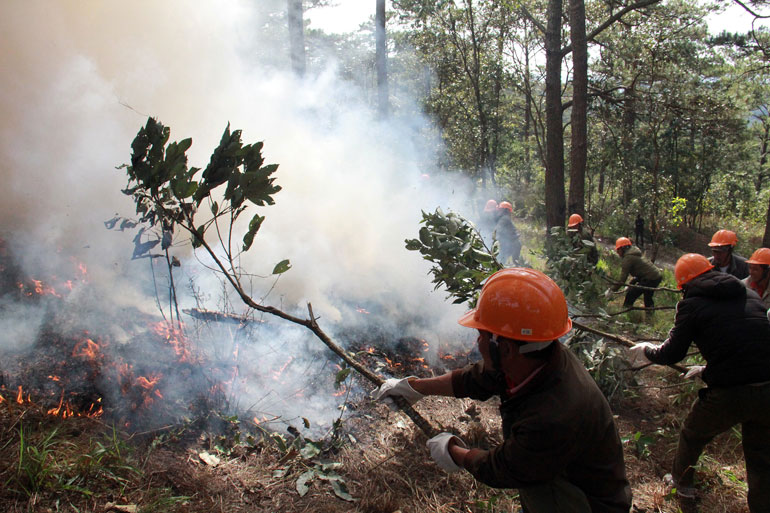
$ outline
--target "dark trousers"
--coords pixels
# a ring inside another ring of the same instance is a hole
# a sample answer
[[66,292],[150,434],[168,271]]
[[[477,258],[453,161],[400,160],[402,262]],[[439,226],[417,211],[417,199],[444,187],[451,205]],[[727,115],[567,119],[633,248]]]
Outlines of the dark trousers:
[[736,424],[742,424],[742,443],[747,472],[749,509],[753,513],[770,513],[770,384],[757,386],[748,385],[725,388],[706,388],[699,391],[699,397],[694,403],[680,433],[679,443],[672,471],[672,476],[679,487],[692,487],[694,475],[694,467],[705,445],[717,435],[726,431]]
[[643,247],[644,245],[644,230],[642,229],[637,229],[635,232],[635,241],[637,246],[639,247]]
[[[629,287],[625,295],[624,306],[628,307],[633,306],[634,302],[642,295],[644,295],[644,307],[654,307],[653,290],[646,290],[634,287]],[[630,283],[630,285],[639,285],[644,287],[655,288],[661,283],[662,278],[650,281],[633,279]]]

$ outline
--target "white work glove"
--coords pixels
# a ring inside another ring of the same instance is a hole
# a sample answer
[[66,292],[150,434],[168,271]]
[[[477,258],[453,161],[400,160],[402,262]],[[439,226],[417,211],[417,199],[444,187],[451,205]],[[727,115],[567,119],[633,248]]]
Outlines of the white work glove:
[[373,400],[380,400],[384,402],[393,410],[398,409],[392,397],[397,396],[401,396],[411,405],[423,398],[423,395],[412,388],[408,381],[411,378],[415,378],[415,376],[409,376],[401,379],[393,378],[387,379],[381,386],[372,393]]
[[704,370],[706,366],[702,365],[700,365],[690,366],[684,377],[687,379],[698,377],[700,377]]
[[645,356],[645,349],[649,348],[653,349],[657,347],[656,345],[649,342],[640,342],[631,347],[629,350],[631,354],[630,363],[632,366],[643,365],[652,362]]
[[604,295],[607,300],[611,299],[613,293],[612,289],[607,289]]
[[455,463],[449,452],[449,442],[454,438],[457,444],[464,448],[468,448],[459,437],[447,432],[443,432],[428,440],[426,444],[430,451],[431,456],[438,466],[447,472],[455,472],[463,469]]

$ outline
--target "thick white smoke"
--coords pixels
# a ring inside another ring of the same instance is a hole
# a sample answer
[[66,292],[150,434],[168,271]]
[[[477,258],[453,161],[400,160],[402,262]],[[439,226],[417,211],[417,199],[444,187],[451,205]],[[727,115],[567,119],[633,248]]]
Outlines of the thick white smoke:
[[[2,232],[29,273],[60,273],[74,258],[87,264],[91,287],[102,286],[100,303],[154,311],[155,300],[147,295],[148,262],[131,262],[131,234],[107,231],[102,223],[116,213],[131,217],[134,204],[119,191],[125,186],[125,175],[114,167],[129,161],[131,140],[150,115],[171,128],[171,140],[193,137],[189,165],[204,168],[228,121],[233,129],[242,129],[245,143],[264,141],[265,161],[278,164],[276,206],[258,210],[267,218],[242,266],[250,272],[266,276],[280,259],[290,258],[293,268],[280,278],[265,302],[304,317],[308,301],[329,333],[345,332],[345,322],[356,322],[356,329],[407,329],[392,336],[417,336],[434,343],[466,342],[472,335],[455,324],[464,307],[449,305],[441,291],[433,292],[426,261],[404,248],[404,239],[416,237],[421,209],[449,208],[470,210],[466,198],[467,185],[452,183],[423,165],[427,157],[411,129],[427,120],[379,121],[362,93],[339,79],[334,69],[310,70],[304,81],[260,61],[259,55],[281,56],[286,44],[268,39],[287,34],[274,28],[269,37],[253,1],[197,2],[140,0],[131,2],[25,0],[0,5],[0,146],[0,175],[3,181]],[[218,284],[183,247],[177,249],[186,276],[193,276],[212,310],[221,306]],[[26,328],[13,331],[33,337],[40,316],[31,311],[25,319],[16,307],[1,310],[4,327],[21,320]],[[260,298],[273,284],[272,280],[256,280],[254,297]],[[378,310],[369,315],[353,313],[357,306]],[[194,306],[191,298],[183,297],[183,307]],[[416,324],[401,319],[420,319]]]

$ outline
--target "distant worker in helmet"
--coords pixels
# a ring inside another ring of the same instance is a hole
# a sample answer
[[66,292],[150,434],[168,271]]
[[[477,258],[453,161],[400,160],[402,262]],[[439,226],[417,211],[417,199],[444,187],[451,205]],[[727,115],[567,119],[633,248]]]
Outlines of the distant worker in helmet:
[[744,284],[759,295],[766,309],[770,309],[770,287],[767,286],[770,284],[770,248],[758,248],[747,261],[749,268],[749,276],[743,280]]
[[481,213],[478,227],[479,229],[479,233],[490,250],[494,240],[494,231],[499,217],[498,210],[498,205],[497,201],[493,199],[489,199],[486,203],[482,212]]
[[744,286],[732,275],[716,271],[704,255],[689,253],[679,258],[675,266],[676,282],[685,295],[677,305],[674,325],[665,341],[659,346],[646,342],[637,344],[630,349],[636,363],[649,361],[656,364],[667,365],[677,363],[686,357],[693,342],[706,362],[705,367],[693,366],[686,376],[700,375],[708,387],[700,390],[682,428],[670,478],[680,498],[697,499],[698,492],[694,487],[694,470],[703,449],[715,436],[741,423],[743,451],[746,462],[749,510],[753,513],[770,511],[770,324],[765,314],[766,309],[757,294]]
[[599,254],[598,245],[596,241],[588,230],[584,228],[584,218],[579,214],[575,213],[569,216],[567,231],[572,237],[573,246],[576,253],[585,254],[588,262],[595,266],[599,260]]
[[446,432],[429,439],[427,444],[436,463],[447,472],[467,470],[479,481],[491,487],[518,489],[522,507],[528,513],[577,512],[628,512],[631,506],[631,490],[625,474],[622,446],[608,402],[579,359],[557,339],[569,332],[572,326],[564,295],[556,283],[540,271],[523,268],[506,268],[489,277],[481,290],[477,306],[459,319],[461,325],[478,330],[478,345],[482,361],[437,377],[389,379],[375,391],[374,398],[380,400],[397,395],[413,403],[426,395],[434,395],[485,400],[497,395],[500,399],[503,442],[489,450],[468,447],[458,436]]
[[498,259],[500,263],[506,266],[514,264],[520,260],[521,249],[522,245],[520,240],[519,233],[512,220],[512,204],[507,201],[501,201],[497,208],[498,218],[495,227],[495,237],[499,244],[499,250]]
[[720,271],[734,276],[741,280],[745,278],[749,275],[748,265],[745,258],[734,253],[734,249],[738,241],[737,235],[733,231],[721,229],[715,232],[708,246],[710,247],[712,255],[708,260]]
[[[629,275],[633,278],[628,287],[623,305],[630,308],[642,294],[645,308],[654,308],[653,291],[662,281],[662,271],[642,255],[641,250],[632,244],[631,240],[626,237],[621,237],[616,240],[615,250],[621,258],[621,275],[617,283],[613,284],[607,292],[606,297],[610,297],[612,292],[620,289],[624,285]],[[651,312],[646,312],[649,318]],[[634,287],[637,285],[644,288]]]

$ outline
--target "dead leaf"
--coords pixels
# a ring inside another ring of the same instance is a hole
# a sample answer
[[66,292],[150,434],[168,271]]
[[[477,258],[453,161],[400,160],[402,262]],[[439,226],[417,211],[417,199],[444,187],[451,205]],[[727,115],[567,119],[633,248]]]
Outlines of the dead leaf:
[[111,511],[117,511],[123,513],[137,513],[138,510],[137,505],[121,505],[114,503],[109,502],[105,505],[104,512]]
[[210,454],[206,451],[199,453],[200,459],[208,465],[214,467],[220,464],[221,460],[216,456]]

